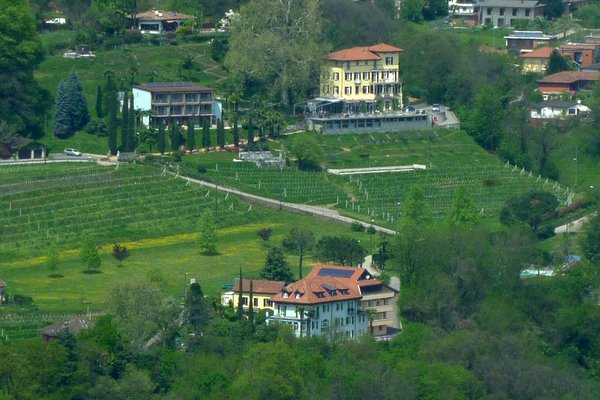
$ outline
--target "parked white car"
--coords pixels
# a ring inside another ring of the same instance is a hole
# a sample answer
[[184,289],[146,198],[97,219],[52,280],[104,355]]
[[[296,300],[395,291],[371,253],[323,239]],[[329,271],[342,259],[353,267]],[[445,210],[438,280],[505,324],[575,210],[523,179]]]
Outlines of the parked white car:
[[64,18],[55,18],[45,21],[46,24],[61,25],[67,24],[66,23],[66,19]]
[[65,148],[64,151],[64,155],[71,156],[81,156],[82,154],[81,152],[75,149],[71,148]]

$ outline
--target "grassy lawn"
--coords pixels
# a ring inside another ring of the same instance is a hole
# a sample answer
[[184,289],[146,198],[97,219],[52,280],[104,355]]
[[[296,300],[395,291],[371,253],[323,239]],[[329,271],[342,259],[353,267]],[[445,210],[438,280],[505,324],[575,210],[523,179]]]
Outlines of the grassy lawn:
[[[82,312],[86,310],[102,310],[104,301],[109,294],[110,287],[123,280],[144,277],[156,282],[170,296],[181,297],[185,272],[200,283],[207,294],[213,295],[219,292],[223,283],[231,283],[239,274],[239,269],[243,268],[244,276],[258,278],[270,245],[279,245],[291,226],[302,227],[313,230],[317,235],[346,234],[361,238],[363,243],[368,243],[368,235],[352,233],[347,226],[271,209],[262,222],[246,223],[219,230],[219,256],[206,256],[201,253],[196,242],[196,234],[192,232],[122,243],[130,249],[130,256],[120,265],[110,254],[111,246],[107,244],[101,248],[102,265],[99,274],[85,274],[76,248],[61,251],[61,262],[57,271],[51,272],[64,276],[60,278],[49,278],[51,273],[43,264],[43,257],[21,258],[4,262],[1,271],[2,279],[8,283],[10,293],[31,296],[40,312]],[[265,242],[256,235],[256,230],[268,226],[274,230],[269,242]],[[288,257],[295,275],[297,272],[297,257]],[[4,307],[2,311],[11,313],[11,307]],[[307,266],[314,265],[314,260],[308,259]]]

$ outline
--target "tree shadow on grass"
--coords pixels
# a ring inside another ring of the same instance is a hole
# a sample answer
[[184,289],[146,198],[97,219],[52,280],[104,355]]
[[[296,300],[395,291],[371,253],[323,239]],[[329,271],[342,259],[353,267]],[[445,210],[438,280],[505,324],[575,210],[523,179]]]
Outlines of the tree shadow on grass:
[[48,275],[49,278],[53,278],[53,279],[57,278],[61,278],[65,277],[61,274],[52,274]]
[[102,271],[96,270],[85,270],[81,272],[84,274],[102,274]]
[[202,252],[201,255],[206,256],[217,256],[221,254],[220,252],[216,251],[213,252],[211,251],[207,252]]

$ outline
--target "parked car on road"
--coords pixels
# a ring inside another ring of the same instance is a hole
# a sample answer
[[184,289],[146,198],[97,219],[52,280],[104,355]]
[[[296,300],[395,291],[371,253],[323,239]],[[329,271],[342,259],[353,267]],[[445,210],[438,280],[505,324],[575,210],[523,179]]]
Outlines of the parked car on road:
[[414,112],[416,110],[414,106],[408,105],[406,106],[405,106],[403,110],[406,112]]
[[440,104],[436,103],[432,104],[432,112],[440,112]]
[[71,148],[65,148],[64,151],[64,155],[71,156],[81,156],[82,154],[81,152],[75,149]]

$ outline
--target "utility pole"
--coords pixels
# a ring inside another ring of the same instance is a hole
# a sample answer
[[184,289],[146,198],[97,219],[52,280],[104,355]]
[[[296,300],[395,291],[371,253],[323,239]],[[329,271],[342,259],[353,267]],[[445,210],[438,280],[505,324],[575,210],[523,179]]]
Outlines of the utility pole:
[[188,276],[188,272],[185,272],[184,275],[184,305],[187,301],[187,286]]

